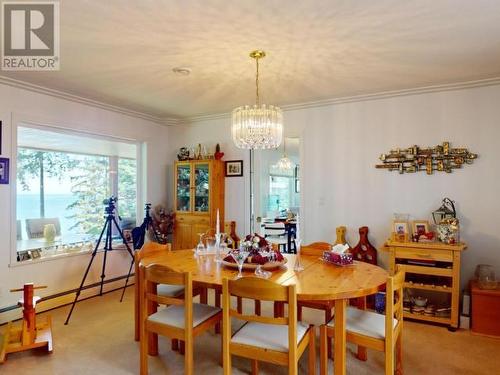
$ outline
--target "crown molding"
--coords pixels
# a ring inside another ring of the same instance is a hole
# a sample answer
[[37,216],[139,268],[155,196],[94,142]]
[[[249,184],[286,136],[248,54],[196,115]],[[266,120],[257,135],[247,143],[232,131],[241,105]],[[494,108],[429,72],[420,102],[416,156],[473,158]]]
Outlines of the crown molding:
[[162,118],[146,113],[137,111],[123,107],[71,94],[63,91],[52,89],[23,81],[14,79],[0,75],[0,84],[22,89],[37,93],[43,94],[69,101],[82,104],[101,109],[110,111],[124,115],[149,121],[162,125],[173,125],[178,123],[181,119],[173,118]]
[[[207,121],[215,120],[230,119],[231,112],[209,114],[182,118],[180,117],[159,117],[154,115],[99,101],[83,97],[58,90],[48,88],[23,81],[10,78],[0,75],[0,84],[22,89],[51,96],[78,103],[153,122],[160,125],[167,126],[180,126]],[[286,105],[280,107],[285,111],[290,111],[304,109],[321,107],[338,104],[383,99],[401,96],[416,95],[437,92],[441,92],[464,89],[496,85],[500,85],[500,76],[486,79],[453,83],[390,91],[327,99]]]
[[[415,88],[380,92],[374,93],[343,97],[326,99],[322,100],[285,105],[280,106],[283,111],[291,111],[311,108],[315,108],[339,104],[383,99],[402,96],[416,95],[429,93],[450,91],[496,85],[500,85],[500,77],[494,77],[494,78],[445,84],[426,86]],[[213,120],[217,120],[230,118],[231,113],[225,113],[211,114],[189,117],[185,119],[187,123],[194,123]]]

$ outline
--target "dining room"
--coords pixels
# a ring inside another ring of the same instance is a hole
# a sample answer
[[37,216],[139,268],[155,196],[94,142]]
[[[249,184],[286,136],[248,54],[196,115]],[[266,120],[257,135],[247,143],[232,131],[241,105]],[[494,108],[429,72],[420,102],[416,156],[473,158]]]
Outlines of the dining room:
[[402,1],[251,1],[62,1],[2,1],[2,55],[0,77],[0,374],[85,374],[496,374],[500,363],[500,277],[498,214],[500,138],[500,3],[488,0]]

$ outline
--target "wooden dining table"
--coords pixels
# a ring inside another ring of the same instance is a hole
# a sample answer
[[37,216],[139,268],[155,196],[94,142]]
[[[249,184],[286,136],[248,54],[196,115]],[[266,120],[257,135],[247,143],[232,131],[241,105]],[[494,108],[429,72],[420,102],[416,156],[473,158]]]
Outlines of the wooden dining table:
[[[346,307],[349,299],[377,293],[380,286],[386,283],[388,274],[383,268],[374,265],[355,261],[353,265],[341,267],[327,263],[321,260],[319,256],[309,255],[301,255],[300,260],[303,266],[303,271],[294,271],[294,265],[298,256],[294,254],[283,254],[287,261],[285,265],[273,271],[270,280],[283,285],[295,284],[296,288],[298,301],[335,301],[334,371],[335,374],[346,374]],[[151,264],[159,264],[167,266],[179,272],[191,272],[193,282],[210,287],[220,287],[224,278],[235,279],[238,273],[237,269],[230,268],[215,261],[214,255],[195,256],[192,249],[166,252],[160,255],[155,255],[142,259],[141,265],[146,267]],[[244,276],[254,276],[253,271],[243,271]]]

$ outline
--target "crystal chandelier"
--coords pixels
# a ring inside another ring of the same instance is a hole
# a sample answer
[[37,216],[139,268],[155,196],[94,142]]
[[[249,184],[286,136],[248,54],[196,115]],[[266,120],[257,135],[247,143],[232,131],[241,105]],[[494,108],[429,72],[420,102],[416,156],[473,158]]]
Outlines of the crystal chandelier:
[[291,159],[287,157],[286,150],[286,140],[285,138],[283,145],[284,145],[283,152],[283,156],[278,161],[275,165],[275,169],[276,168],[281,171],[288,171],[292,170],[295,166],[295,165]]
[[283,120],[282,111],[279,107],[271,105],[260,104],[259,93],[259,59],[264,58],[266,54],[264,51],[257,50],[250,53],[250,57],[256,60],[256,105],[247,105],[239,107],[233,110],[232,115],[232,137],[235,144],[238,148],[247,149],[274,149],[279,147],[282,141],[283,133]]

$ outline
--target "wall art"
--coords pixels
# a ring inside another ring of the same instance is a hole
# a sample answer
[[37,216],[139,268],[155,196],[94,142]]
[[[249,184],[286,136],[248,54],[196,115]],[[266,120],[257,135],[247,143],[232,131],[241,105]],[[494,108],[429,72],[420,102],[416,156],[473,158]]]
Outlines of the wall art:
[[451,173],[453,169],[458,169],[467,164],[471,164],[479,155],[470,152],[465,148],[451,148],[449,142],[443,142],[442,145],[438,145],[434,147],[422,148],[416,145],[405,149],[398,148],[393,150],[386,154],[382,154],[379,158],[383,164],[378,164],[374,167],[381,169],[387,169],[390,171],[397,170],[400,174],[407,173],[413,173],[425,170],[428,175],[432,175],[435,171]]

